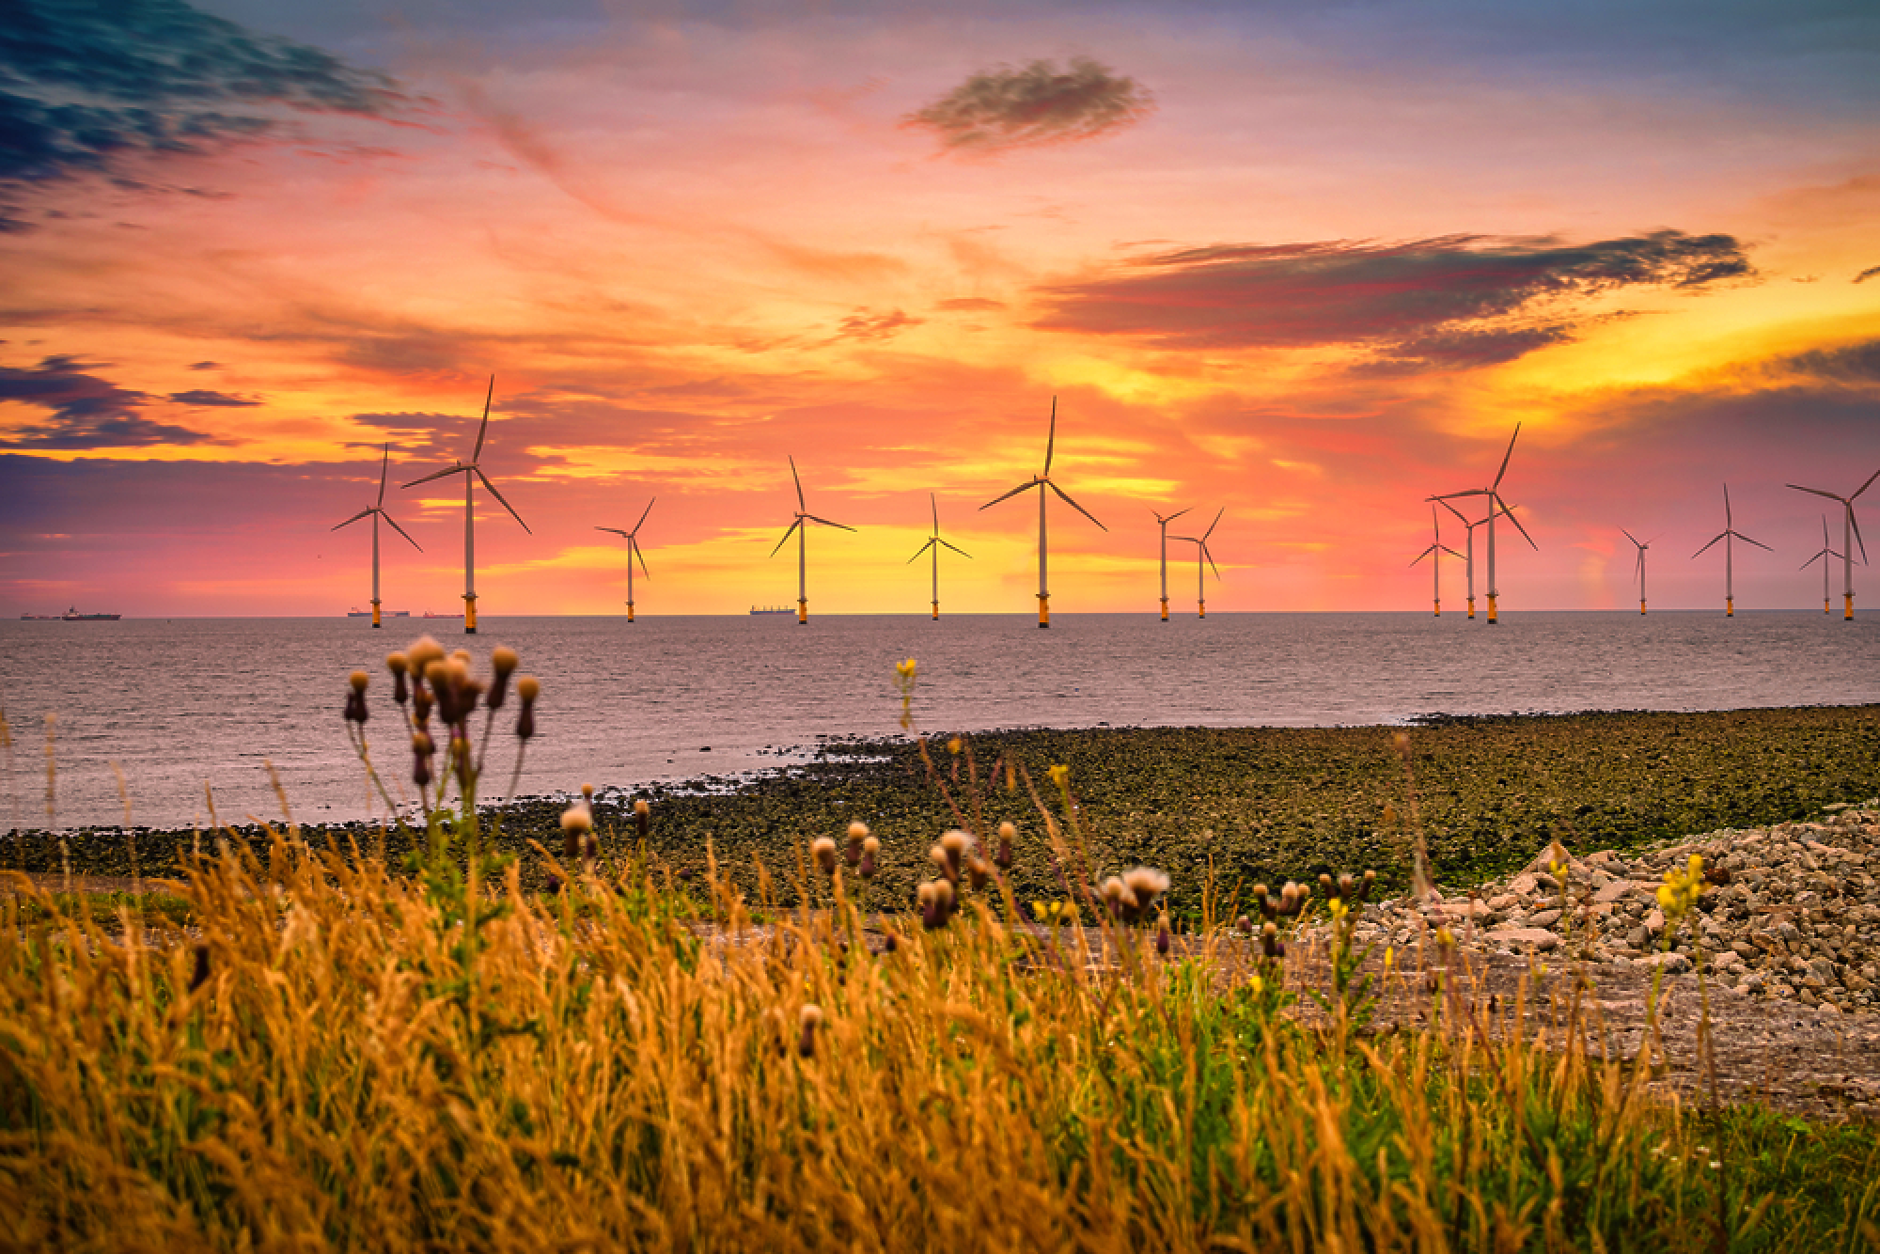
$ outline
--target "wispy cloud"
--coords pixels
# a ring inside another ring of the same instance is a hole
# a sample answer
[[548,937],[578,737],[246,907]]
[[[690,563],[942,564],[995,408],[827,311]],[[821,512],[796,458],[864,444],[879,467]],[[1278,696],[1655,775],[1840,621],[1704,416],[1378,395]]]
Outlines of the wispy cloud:
[[1177,348],[1359,346],[1372,349],[1387,361],[1453,368],[1497,363],[1572,338],[1571,300],[1625,288],[1667,288],[1691,291],[1754,274],[1743,248],[1732,236],[1665,231],[1574,246],[1549,239],[1511,239],[1458,235],[1394,244],[1336,241],[1278,245],[1215,245],[1147,255],[1089,279],[1046,287],[1040,292],[1048,308],[1037,324],[1048,329],[1143,337],[1160,345]]
[[202,407],[252,407],[260,405],[260,401],[211,390],[197,389],[169,394],[169,400],[179,404]]
[[75,449],[205,443],[212,437],[186,428],[152,421],[137,411],[150,400],[146,393],[125,389],[91,372],[100,367],[65,356],[45,357],[35,369],[0,368],[0,404],[15,402],[50,411],[50,420],[0,430],[0,448]]
[[1088,140],[1132,126],[1154,111],[1153,94],[1130,77],[1119,75],[1098,62],[1080,56],[1063,68],[1049,60],[1037,60],[1021,67],[1004,66],[974,74],[947,95],[902,119],[904,127],[932,132],[947,152],[989,154]]
[[1851,281],[1855,284],[1859,284],[1869,279],[1880,275],[1880,265],[1876,265],[1861,272]]

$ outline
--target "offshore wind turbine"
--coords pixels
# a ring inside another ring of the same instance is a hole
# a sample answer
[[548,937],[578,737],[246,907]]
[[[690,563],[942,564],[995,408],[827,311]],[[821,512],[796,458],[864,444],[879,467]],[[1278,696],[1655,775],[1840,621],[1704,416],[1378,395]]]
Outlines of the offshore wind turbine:
[[933,532],[926,542],[909,560],[909,565],[925,552],[932,551],[932,619],[937,621],[939,617],[938,572],[938,553],[941,546],[970,559],[972,556],[940,537],[937,515],[937,500],[930,491],[930,503],[933,513]]
[[[1473,620],[1476,616],[1473,571],[1473,530],[1486,522],[1487,518],[1471,521],[1445,499],[1435,498],[1465,526],[1465,562],[1467,597],[1467,618]],[[1508,513],[1507,507],[1499,507],[1495,512]]]
[[486,395],[486,405],[470,462],[459,461],[452,466],[403,485],[406,489],[456,474],[463,473],[465,489],[465,634],[476,634],[476,593],[474,587],[474,515],[473,492],[474,482],[479,481],[529,535],[533,533],[481,470],[479,461],[486,437],[493,391],[493,374]]
[[1190,511],[1193,507],[1189,507],[1164,517],[1158,512],[1151,510],[1158,522],[1160,533],[1160,591],[1161,622],[1169,622],[1168,601],[1168,587],[1167,544],[1168,538],[1167,527],[1168,523]]
[[982,510],[1026,491],[1037,489],[1039,494],[1039,535],[1038,550],[1039,572],[1039,628],[1050,627],[1047,575],[1046,488],[1052,492],[1107,533],[1107,528],[1052,481],[1050,477],[1050,467],[1054,451],[1056,398],[1053,396],[1049,433],[1043,471],[1031,479],[981,506]]
[[380,571],[380,552],[378,523],[381,518],[422,553],[422,548],[383,509],[389,466],[389,442],[384,445],[382,461],[381,484],[375,505],[364,510],[332,528],[335,531],[370,516],[372,520],[372,628],[381,628]]
[[789,460],[799,505],[792,524],[769,555],[775,557],[794,531],[799,537],[799,590],[797,620],[798,626],[807,624],[806,564],[806,547],[807,523],[812,522],[854,532],[855,528],[808,514],[801,482],[792,455]]
[[1198,618],[1205,619],[1205,577],[1206,569],[1213,569],[1218,583],[1220,576],[1207,547],[1207,539],[1218,524],[1224,512],[1223,506],[1208,529],[1199,537],[1174,536],[1179,541],[1197,543]]
[[[1440,617],[1440,554],[1447,553],[1453,557],[1463,556],[1441,543],[1439,517],[1432,503],[1432,518],[1434,537],[1433,543],[1408,564],[1413,566],[1427,557],[1432,560],[1434,617]],[[1470,599],[1470,616],[1473,617],[1473,595],[1471,582]]]
[[1733,553],[1731,541],[1738,537],[1757,547],[1773,552],[1770,547],[1745,535],[1734,531],[1731,510],[1726,483],[1722,489],[1726,511],[1726,529],[1707,543],[1694,554],[1693,558],[1712,547],[1720,540],[1724,541],[1726,556],[1726,616],[1733,616]]
[[1790,488],[1835,500],[1844,505],[1844,539],[1842,556],[1845,575],[1845,602],[1844,621],[1851,621],[1853,617],[1852,553],[1855,544],[1859,545],[1864,565],[1866,557],[1852,503],[1880,477],[1880,471],[1876,471],[1858,490],[1845,497],[1819,489],[1790,484]]
[[1822,519],[1824,547],[1806,561],[1798,569],[1803,569],[1820,559],[1823,564],[1823,578],[1824,614],[1831,614],[1830,567],[1831,560],[1843,558],[1843,554],[1833,551],[1829,538],[1827,521],[1824,514]]
[[643,553],[637,540],[637,534],[656,500],[655,496],[649,503],[639,520],[631,531],[599,526],[595,529],[625,537],[628,549],[628,573],[627,622],[635,622],[635,607],[633,587],[633,560],[637,556],[643,570],[650,579],[650,570],[646,569]]
[[1637,559],[1635,576],[1639,584],[1641,615],[1646,614],[1645,568],[1645,554],[1649,547],[1649,543],[1639,541],[1623,528],[1622,534],[1637,547]]
[[1503,460],[1495,477],[1486,487],[1461,491],[1430,498],[1432,500],[1445,500],[1468,496],[1485,496],[1488,500],[1489,510],[1485,521],[1487,525],[1487,588],[1488,606],[1487,622],[1492,625],[1498,624],[1494,518],[1501,512],[1513,523],[1530,545],[1538,551],[1538,547],[1514,514],[1498,494],[1499,483],[1505,475],[1521,425],[1517,423]]

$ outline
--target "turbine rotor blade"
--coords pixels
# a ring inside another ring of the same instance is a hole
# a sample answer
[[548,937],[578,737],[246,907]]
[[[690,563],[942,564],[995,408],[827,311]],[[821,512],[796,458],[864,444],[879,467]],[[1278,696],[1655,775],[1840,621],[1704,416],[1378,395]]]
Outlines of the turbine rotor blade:
[[472,459],[473,464],[479,460],[481,451],[485,440],[491,405],[493,398],[493,373],[486,396],[486,404]]
[[816,522],[822,525],[826,525],[853,532],[857,528],[818,517],[805,514],[802,517],[810,521]]
[[1053,483],[1045,479],[1045,485],[1049,487],[1053,492],[1104,531],[1109,530],[1102,523]]
[[1218,582],[1220,579],[1220,574],[1203,539],[1199,544],[1199,550],[1202,557],[1206,560],[1209,567],[1215,575]]
[[936,536],[934,540],[946,548],[966,558],[971,559],[972,555],[952,544],[943,540]]
[[1726,509],[1726,530],[1733,526],[1733,522],[1727,486],[1727,482],[1723,486],[1723,496]]
[[1443,552],[1447,553],[1455,558],[1462,559],[1464,555],[1446,546],[1440,546]]
[[517,522],[524,528],[525,532],[532,535],[532,531],[519,515],[494,486],[479,468],[472,467],[472,471],[494,498],[498,500]]
[[910,564],[924,554],[938,542],[938,537],[931,537],[908,560],[909,565]]
[[1865,552],[1864,543],[1859,529],[1857,516],[1853,510],[1850,502],[1847,507],[1849,523],[1860,549],[1862,564],[1867,564],[1867,556]]
[[773,549],[770,556],[774,556],[776,552],[780,550],[790,537],[802,524],[802,518],[800,517],[793,522]]
[[625,538],[631,538],[631,533],[621,529],[596,526],[595,529],[601,531],[621,536]]
[[384,451],[382,462],[381,484],[376,505],[382,507],[386,491],[389,468],[389,441],[384,446]]
[[1824,497],[1842,503],[1846,505],[1852,498],[1845,498],[1827,491],[1788,483],[1789,488]]
[[422,477],[416,480],[403,484],[402,488],[407,489],[440,479],[452,474],[468,471],[471,467],[462,463],[458,463],[450,467]]
[[1514,524],[1533,549],[1538,551],[1538,547],[1514,513],[1512,509],[1502,502],[1498,496],[1493,496],[1492,500],[1500,506],[1500,510],[1507,519]]
[[402,536],[419,551],[423,552],[422,547],[388,515],[379,510],[380,514],[390,526]]
[[1521,425],[1518,421],[1511,438],[1509,445],[1497,474],[1491,484],[1491,489],[1498,488],[1500,482],[1506,471]]
[[1043,475],[1048,477],[1054,450],[1055,428],[1055,412],[1057,399],[1054,395],[1052,401],[1050,423],[1046,457],[1044,463]]
[[344,527],[367,517],[378,511],[374,508],[368,508],[353,516],[341,523],[334,526],[331,530],[336,531]]
[[1773,553],[1775,551],[1769,546],[1740,533],[1733,533],[1737,538],[1742,539],[1746,542]]
[[806,512],[806,503],[800,479],[792,456],[788,458],[799,501],[799,512]]
[[1826,549],[1818,552],[1805,561],[1797,570],[1805,569],[1816,561],[1832,556]]
[[1414,567],[1437,550],[1438,546],[1433,544],[1424,550],[1407,565]]
[[1218,524],[1224,514],[1224,506],[1217,513],[1216,519],[1212,522],[1207,530],[1203,534],[1204,541],[1209,536]]
[[934,532],[937,537],[939,531],[937,515],[937,499],[934,493],[930,492],[930,504],[932,511]]
[[629,536],[630,563],[634,556],[638,556],[643,575],[650,580],[650,571],[645,561],[643,551],[635,537]]
[[[1446,500],[1445,498],[1430,498],[1450,511],[1453,515],[1467,527],[1472,527],[1464,515]],[[1434,504],[1432,510],[1434,516]]]
[[1859,489],[1848,498],[1849,502],[1861,495],[1874,483],[1876,479],[1880,479],[1880,470],[1877,470]]
[[655,495],[649,502],[641,517],[632,530],[632,534],[637,535],[637,532],[646,520],[657,498]]
[[1637,540],[1630,532],[1621,527],[1622,534],[1642,551],[1646,546]]
[[981,511],[993,505],[999,503],[1029,489],[1040,486],[1043,480],[1034,480],[1017,487],[979,507]]
[[1693,559],[1706,551],[1731,533],[1726,532],[1719,534],[1692,555]]
[[1426,499],[1439,502],[1446,503],[1450,500],[1473,496],[1490,495],[1492,490],[1485,488],[1479,489],[1468,489],[1446,494],[1440,494]]

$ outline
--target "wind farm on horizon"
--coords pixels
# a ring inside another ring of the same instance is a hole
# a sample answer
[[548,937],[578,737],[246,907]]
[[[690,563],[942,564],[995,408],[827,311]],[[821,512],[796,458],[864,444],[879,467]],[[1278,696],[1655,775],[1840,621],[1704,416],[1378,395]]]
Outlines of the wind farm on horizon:
[[[1501,597],[1497,565],[1496,521],[1509,522],[1535,552],[1540,547],[1501,492],[1522,426],[1517,421],[1494,475],[1478,486],[1430,494],[1432,540],[1409,564],[1431,563],[1433,616],[1442,617],[1442,556],[1457,558],[1464,566],[1467,619],[1477,619],[1474,530],[1485,527],[1486,624],[1500,624]],[[490,423],[495,381],[491,376],[471,457],[402,485],[411,488],[461,474],[465,481],[464,618],[466,635],[477,631],[478,596],[475,588],[474,485],[479,481],[527,534],[534,534],[489,478],[481,463]],[[1057,398],[1052,397],[1042,467],[1028,479],[979,506],[982,511],[1030,491],[1038,492],[1037,626],[1050,627],[1048,499],[1054,495],[1106,534],[1108,527],[1064,490],[1051,474],[1056,452]],[[1838,551],[1833,547],[1823,518],[1823,547],[1801,566],[1823,563],[1825,611],[1832,612],[1828,562],[1842,562],[1845,619],[1853,619],[1853,557],[1857,548],[1863,565],[1867,561],[1853,503],[1880,478],[1878,471],[1847,496],[1795,483],[1786,487],[1836,501],[1843,507],[1844,543]],[[1170,535],[1169,525],[1196,508],[1189,505],[1168,514],[1150,509],[1157,526],[1160,619],[1169,622],[1168,540],[1196,545],[1197,620],[1207,617],[1206,578],[1211,570],[1218,582],[1223,576],[1208,543],[1228,510],[1223,505],[1200,535]],[[773,557],[794,535],[798,540],[796,623],[809,624],[807,535],[810,523],[853,533],[857,528],[810,513],[801,476],[792,454],[787,460],[797,501],[791,523],[771,551]],[[390,443],[382,447],[380,487],[374,503],[333,527],[335,531],[368,518],[372,519],[372,626],[381,624],[381,580],[378,523],[381,518],[421,553],[423,547],[385,511]],[[1724,549],[1725,617],[1735,616],[1734,541],[1773,552],[1770,546],[1736,529],[1728,485],[1724,485],[1725,527],[1692,555],[1693,562],[1719,543]],[[941,535],[937,492],[928,492],[932,528],[906,564],[929,557],[930,618],[940,618],[940,549],[970,559],[972,555]],[[625,540],[627,623],[637,621],[634,568],[651,578],[640,535],[657,501],[651,497],[631,529],[596,525],[595,529]],[[1647,613],[1646,554],[1654,541],[1642,541],[1622,526],[1618,531],[1636,548],[1632,579],[1638,586],[1640,615]],[[1465,543],[1461,553],[1443,542],[1439,506],[1465,528]],[[1481,504],[1472,514],[1461,507],[1473,499]]]

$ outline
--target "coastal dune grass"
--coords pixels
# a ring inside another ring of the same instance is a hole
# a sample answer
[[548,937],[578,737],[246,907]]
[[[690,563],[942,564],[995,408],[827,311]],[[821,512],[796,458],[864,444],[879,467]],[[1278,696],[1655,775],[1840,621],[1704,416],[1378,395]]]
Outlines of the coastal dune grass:
[[1283,1013],[1279,979],[1230,931],[1206,930],[1169,958],[1130,928],[1036,930],[1006,923],[1013,902],[979,899],[942,927],[859,912],[838,877],[800,885],[823,909],[759,914],[714,867],[692,896],[637,859],[606,872],[551,866],[564,891],[533,894],[513,862],[483,881],[391,874],[374,858],[311,851],[290,832],[271,831],[264,859],[235,844],[188,867],[189,931],[123,903],[112,928],[17,876],[0,931],[0,1245],[45,1249],[928,1250],[1856,1250],[1880,1245],[1880,1162],[1868,1133],[1737,1108],[1701,1114],[1648,1098],[1631,1069],[1556,1039],[1528,1040],[1432,994],[1429,1031],[1373,1033],[1337,999],[1318,1027]]

